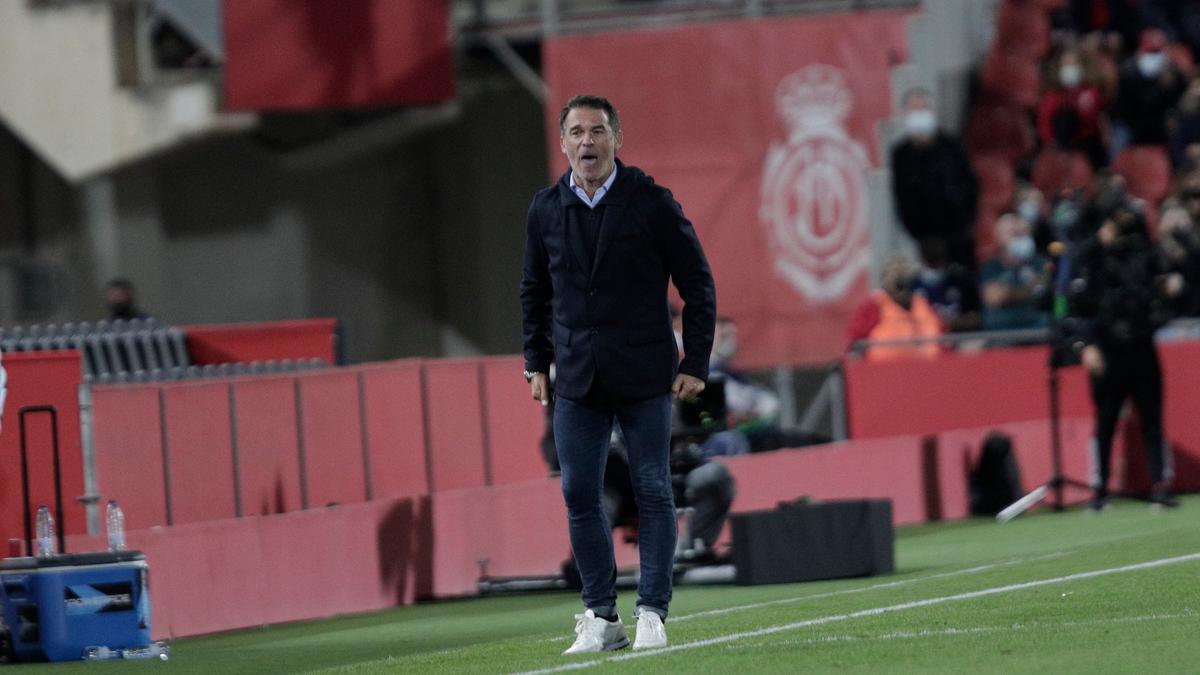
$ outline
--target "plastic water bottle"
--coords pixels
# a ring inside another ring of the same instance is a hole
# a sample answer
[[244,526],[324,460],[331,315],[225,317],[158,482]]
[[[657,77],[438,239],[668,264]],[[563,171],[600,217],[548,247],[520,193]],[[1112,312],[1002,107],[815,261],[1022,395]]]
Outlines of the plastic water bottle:
[[123,512],[115,500],[109,500],[106,509],[106,521],[108,548],[109,552],[117,552],[126,550],[124,521]]
[[37,538],[35,548],[35,555],[39,558],[48,558],[54,556],[56,552],[55,530],[54,521],[48,506],[43,504],[38,507],[36,519],[36,528]]

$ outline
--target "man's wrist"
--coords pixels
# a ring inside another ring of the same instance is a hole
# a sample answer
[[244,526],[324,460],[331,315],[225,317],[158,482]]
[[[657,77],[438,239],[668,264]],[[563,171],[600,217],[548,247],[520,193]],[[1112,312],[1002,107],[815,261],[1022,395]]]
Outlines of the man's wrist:
[[527,382],[531,382],[533,378],[537,375],[541,374],[545,374],[543,371],[526,369],[523,372],[524,377]]

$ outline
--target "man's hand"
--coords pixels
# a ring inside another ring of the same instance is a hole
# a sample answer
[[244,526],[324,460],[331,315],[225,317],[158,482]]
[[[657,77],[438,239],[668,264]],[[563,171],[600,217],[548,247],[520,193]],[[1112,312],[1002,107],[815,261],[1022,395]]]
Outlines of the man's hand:
[[702,392],[705,388],[705,382],[699,378],[683,373],[679,373],[675,379],[672,386],[672,393],[678,400],[692,400]]
[[1093,345],[1088,345],[1084,347],[1081,355],[1083,364],[1092,375],[1098,377],[1104,374],[1105,368],[1105,360],[1103,354],[1097,346]]
[[548,374],[544,373],[535,373],[530,381],[531,387],[531,394],[533,399],[541,402],[542,406],[548,406],[550,393]]

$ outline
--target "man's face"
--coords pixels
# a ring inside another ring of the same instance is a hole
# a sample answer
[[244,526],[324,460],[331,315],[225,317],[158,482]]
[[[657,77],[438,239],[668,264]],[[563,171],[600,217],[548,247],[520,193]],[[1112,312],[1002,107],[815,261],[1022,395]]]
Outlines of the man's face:
[[607,115],[603,110],[585,107],[578,107],[570,110],[564,122],[564,128],[560,139],[562,152],[567,157],[571,167],[577,178],[585,187],[590,184],[594,187],[603,183],[613,169],[616,150],[621,146],[622,136],[620,132],[614,133]]

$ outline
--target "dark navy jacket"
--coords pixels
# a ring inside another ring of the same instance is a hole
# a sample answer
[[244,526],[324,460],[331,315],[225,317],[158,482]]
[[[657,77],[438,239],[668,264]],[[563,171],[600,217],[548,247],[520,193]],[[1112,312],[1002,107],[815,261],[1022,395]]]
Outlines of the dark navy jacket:
[[[521,294],[526,369],[546,373],[552,360],[556,363],[556,394],[569,399],[584,399],[597,375],[606,393],[626,399],[639,399],[668,393],[677,371],[706,380],[715,322],[715,290],[711,272],[696,233],[669,191],[639,169],[618,163],[616,181],[598,204],[599,230],[594,244],[584,239],[586,228],[578,226],[590,210],[569,188],[569,171],[556,184],[537,193],[530,207]],[[667,285],[670,279],[683,301],[684,359],[680,363],[669,317]]]

